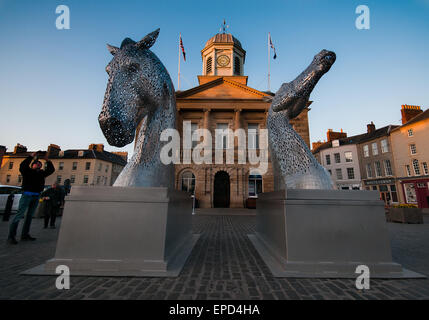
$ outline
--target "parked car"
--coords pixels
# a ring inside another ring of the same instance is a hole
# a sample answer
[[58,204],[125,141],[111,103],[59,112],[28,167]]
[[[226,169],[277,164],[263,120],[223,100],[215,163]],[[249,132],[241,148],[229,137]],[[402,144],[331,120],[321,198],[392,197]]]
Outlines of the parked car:
[[6,206],[7,200],[10,194],[13,193],[15,194],[12,209],[12,213],[16,213],[18,209],[19,202],[21,197],[22,191],[21,187],[12,186],[0,185],[0,213],[3,214]]

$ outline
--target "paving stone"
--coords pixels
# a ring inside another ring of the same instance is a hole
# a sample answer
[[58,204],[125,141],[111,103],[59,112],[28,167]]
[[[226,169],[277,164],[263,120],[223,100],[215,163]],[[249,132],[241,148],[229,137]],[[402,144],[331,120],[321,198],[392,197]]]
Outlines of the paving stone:
[[[31,232],[38,240],[33,243],[22,243],[12,247],[0,242],[0,299],[156,299],[179,300],[196,299],[251,300],[274,299],[327,299],[331,300],[354,299],[429,299],[429,279],[393,280],[371,280],[371,290],[357,290],[353,279],[291,279],[274,278],[246,235],[254,232],[256,216],[218,215],[193,215],[193,231],[201,235],[180,276],[176,278],[155,278],[71,277],[71,290],[58,291],[55,286],[56,277],[22,276],[21,272],[41,264],[54,256],[59,228],[55,230],[44,230],[42,220],[34,219]],[[429,220],[426,216],[424,225],[416,225],[388,224],[391,239],[393,259],[414,271],[429,275]],[[0,238],[7,239],[7,223],[0,222]]]

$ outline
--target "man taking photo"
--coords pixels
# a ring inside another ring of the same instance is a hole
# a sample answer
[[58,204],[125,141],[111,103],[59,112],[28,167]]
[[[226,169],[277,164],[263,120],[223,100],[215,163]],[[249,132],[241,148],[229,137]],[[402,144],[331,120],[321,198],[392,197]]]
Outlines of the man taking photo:
[[10,224],[8,240],[8,244],[18,244],[17,240],[15,239],[19,223],[20,220],[25,217],[21,238],[22,241],[33,241],[37,239],[31,237],[29,233],[33,215],[38,206],[40,195],[44,188],[45,184],[45,178],[54,173],[55,171],[54,167],[51,161],[48,160],[48,153],[45,154],[44,159],[47,163],[47,167],[46,170],[42,170],[42,163],[38,160],[40,152],[34,153],[21,163],[20,170],[23,180],[22,187],[23,193],[20,200],[18,210],[16,215]]

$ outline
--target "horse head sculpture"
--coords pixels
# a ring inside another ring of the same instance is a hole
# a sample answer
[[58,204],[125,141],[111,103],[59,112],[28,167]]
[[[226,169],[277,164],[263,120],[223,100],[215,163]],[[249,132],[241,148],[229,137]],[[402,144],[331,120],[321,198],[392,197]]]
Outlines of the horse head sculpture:
[[126,38],[122,43],[120,48],[111,45],[107,46],[113,58],[106,68],[109,77],[102,110],[99,116],[99,124],[109,144],[118,147],[122,147],[133,142],[136,136],[135,150],[132,158],[115,182],[114,186],[172,187],[174,183],[174,166],[161,164],[160,155],[161,145],[159,139],[163,130],[176,127],[176,110],[175,91],[170,77],[165,67],[155,54],[150,49],[154,44],[159,34],[159,28],[138,42]]

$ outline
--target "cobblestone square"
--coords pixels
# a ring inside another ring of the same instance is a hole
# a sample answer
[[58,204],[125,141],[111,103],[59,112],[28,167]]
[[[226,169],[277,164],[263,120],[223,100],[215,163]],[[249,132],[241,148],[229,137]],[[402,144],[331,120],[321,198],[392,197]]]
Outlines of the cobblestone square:
[[[0,222],[0,299],[165,299],[170,300],[201,299],[205,300],[266,299],[272,300],[297,299],[429,299],[429,279],[395,280],[371,280],[371,290],[361,291],[356,289],[354,279],[279,279],[273,277],[247,237],[255,228],[256,219],[255,215],[244,215],[252,211],[241,210],[231,211],[206,211],[199,212],[193,218],[193,232],[202,234],[179,278],[127,278],[105,277],[71,277],[71,290],[60,291],[55,288],[55,277],[45,276],[23,276],[21,272],[41,264],[54,256],[59,229],[43,229],[42,220],[33,219],[32,234],[38,241],[20,243],[16,246],[6,245],[8,223]],[[425,216],[425,225],[396,224],[388,223],[394,261],[409,269],[429,276],[429,217]]]

